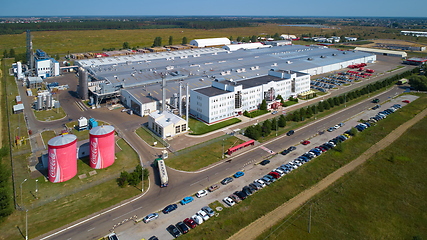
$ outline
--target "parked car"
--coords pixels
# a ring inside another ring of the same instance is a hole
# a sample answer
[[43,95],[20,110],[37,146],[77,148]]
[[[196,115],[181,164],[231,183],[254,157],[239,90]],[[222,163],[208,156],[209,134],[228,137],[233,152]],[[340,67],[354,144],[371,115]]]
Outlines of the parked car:
[[173,225],[169,225],[167,228],[167,230],[170,234],[176,238],[180,236],[181,234],[181,232]]
[[211,217],[214,216],[215,212],[208,206],[206,206],[201,209],[206,212],[210,218]]
[[307,145],[310,144],[310,141],[306,140],[302,142],[303,145]]
[[286,135],[289,136],[293,135],[294,134],[294,130],[291,130],[287,132]]
[[203,219],[199,216],[196,214],[192,216],[191,219],[199,225],[201,225],[203,223]]
[[264,160],[260,163],[262,166],[264,166],[270,163],[270,160],[266,159]]
[[266,185],[266,184],[263,180],[259,179],[255,180],[254,183],[256,183],[260,184],[263,189]]
[[273,111],[272,113],[273,115],[278,113],[278,111]]
[[274,172],[271,172],[268,174],[276,179],[280,178],[280,175],[278,173]]
[[242,200],[246,199],[247,196],[246,193],[245,193],[241,191],[235,191],[234,194],[236,195]]
[[172,204],[167,206],[161,211],[165,214],[167,214],[175,210],[176,208],[177,210],[177,206],[176,204]]
[[240,171],[239,171],[235,173],[234,176],[235,178],[239,178],[243,176],[244,176],[244,172]]
[[403,100],[402,102],[406,103],[410,103],[410,101],[408,100]]
[[197,226],[196,222],[192,219],[190,218],[186,218],[184,221],[184,223],[188,224],[186,225],[193,229],[194,228]]
[[229,183],[231,183],[233,180],[233,178],[229,177],[226,178],[221,181],[221,184],[226,185]]
[[331,127],[326,131],[331,132],[337,130],[333,127]]
[[295,146],[291,146],[287,149],[290,151],[296,150],[296,147]]
[[213,185],[208,188],[208,189],[211,193],[212,192],[220,188],[220,185],[216,184]]
[[203,210],[199,210],[196,214],[200,216],[200,218],[201,216],[203,220],[206,221],[210,218],[208,214],[204,211]]
[[205,190],[201,190],[197,192],[196,195],[197,198],[200,198],[207,195],[209,193]]
[[180,230],[182,234],[184,234],[188,233],[189,230],[187,226],[182,222],[178,222],[176,225],[176,227]]
[[235,205],[235,202],[229,197],[227,197],[223,199],[223,202],[227,204],[229,207],[230,205],[230,207]]
[[241,201],[241,199],[237,196],[238,195],[232,194],[228,197],[230,198],[236,203],[242,202]]
[[372,102],[374,103],[378,103],[380,100],[377,98],[375,98],[375,100],[374,98]]
[[185,197],[182,201],[181,199],[181,204],[184,205],[185,205],[192,202],[194,200],[193,197],[189,196],[187,197]]
[[283,155],[287,155],[290,151],[286,149],[282,151],[281,154]]
[[149,240],[160,240],[155,236],[153,236],[148,239]]
[[242,193],[243,191],[246,195],[247,196],[253,195],[251,194],[253,193],[252,190],[249,188],[251,187],[246,186],[242,188]]
[[150,214],[149,214],[145,217],[143,218],[143,222],[146,223],[147,223],[154,220],[158,218],[160,216],[156,213],[152,213]]
[[119,240],[116,234],[115,233],[111,233],[110,235],[109,233],[108,240]]

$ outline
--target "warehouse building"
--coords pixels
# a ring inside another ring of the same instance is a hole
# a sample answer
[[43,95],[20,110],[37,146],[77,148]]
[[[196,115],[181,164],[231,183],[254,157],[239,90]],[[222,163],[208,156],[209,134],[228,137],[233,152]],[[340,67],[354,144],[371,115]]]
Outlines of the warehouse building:
[[406,36],[410,35],[408,36],[423,37],[427,37],[427,32],[415,31],[401,31],[401,35],[402,34]]
[[358,51],[366,52],[371,53],[378,54],[382,55],[400,57],[405,58],[407,57],[407,53],[403,51],[397,51],[380,49],[366,48],[361,47],[357,47],[353,50]]
[[35,61],[35,68],[37,76],[42,78],[44,79],[48,77],[59,76],[59,72],[60,68],[59,69],[59,64],[55,59],[51,58],[43,51],[39,49],[37,49],[36,54],[34,57]]
[[188,128],[187,126],[187,122],[183,119],[176,115],[170,112],[165,111],[161,112],[162,111],[157,111],[150,114],[148,120],[148,127],[155,133],[159,136],[164,139],[168,137],[173,137],[177,135],[186,133]]
[[205,47],[209,47],[227,45],[232,44],[228,38],[209,38],[207,39],[195,39],[190,41],[190,45],[202,48]]
[[265,98],[269,108],[277,102],[276,98],[279,94],[285,99],[306,92],[310,91],[310,74],[287,70],[283,70],[271,69],[268,75],[254,78],[237,81],[229,80],[216,80],[212,82],[212,86],[195,89],[191,89],[190,114],[196,118],[209,124],[240,115],[245,111],[252,111],[257,109]]
[[260,43],[261,42],[256,42],[254,43],[250,43],[238,44],[234,44],[226,45],[222,47],[224,50],[231,51],[244,50],[253,49],[257,49],[265,47],[269,47],[271,46],[266,46]]

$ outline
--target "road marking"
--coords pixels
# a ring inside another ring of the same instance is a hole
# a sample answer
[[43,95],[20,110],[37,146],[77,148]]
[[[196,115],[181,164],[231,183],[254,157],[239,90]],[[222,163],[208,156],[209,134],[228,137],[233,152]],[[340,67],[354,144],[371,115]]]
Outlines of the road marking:
[[140,94],[144,97],[146,96],[142,93]]
[[89,231],[87,232],[94,230],[95,228],[96,227],[92,228],[86,231]]
[[123,216],[138,210],[142,208],[143,207],[138,207],[140,208],[137,208],[124,214],[113,219],[112,218],[113,221],[119,218],[123,217]]
[[195,83],[192,84],[196,87],[197,87],[199,86]]
[[171,92],[169,89],[165,88],[168,92]]
[[206,178],[202,179],[190,185],[191,186],[192,186],[204,180],[206,180]]
[[173,87],[170,87],[175,91],[177,90]]
[[158,95],[158,94],[154,89],[153,91],[154,93]]

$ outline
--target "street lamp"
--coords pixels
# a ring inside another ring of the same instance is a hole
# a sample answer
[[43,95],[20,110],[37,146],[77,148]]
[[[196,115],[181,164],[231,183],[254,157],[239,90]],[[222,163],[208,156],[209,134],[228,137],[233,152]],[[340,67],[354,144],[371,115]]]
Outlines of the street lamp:
[[28,240],[28,230],[27,219],[27,215],[28,209],[26,209],[26,235],[25,239]]
[[27,179],[23,179],[25,180],[20,184],[21,192],[21,208],[23,204],[22,193],[22,184],[27,181]]
[[224,138],[223,141],[223,150],[222,153],[223,151],[222,157],[224,160]]
[[346,94],[344,94],[345,102],[344,100],[345,104],[345,109],[346,107]]
[[277,136],[277,123],[278,121],[276,119],[276,138]]
[[316,115],[317,111],[316,103],[315,105],[314,103],[315,109],[315,121],[317,119]]
[[36,195],[36,199],[38,199],[37,195],[38,191],[37,185],[38,181],[38,179],[36,179],[36,190],[35,191]]

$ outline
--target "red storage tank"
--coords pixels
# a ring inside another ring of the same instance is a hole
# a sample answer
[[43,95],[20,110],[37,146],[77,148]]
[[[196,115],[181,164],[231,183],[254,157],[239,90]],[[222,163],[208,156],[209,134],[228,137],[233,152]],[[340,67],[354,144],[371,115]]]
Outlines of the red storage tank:
[[90,137],[90,166],[95,169],[100,169],[105,168],[113,164],[115,160],[115,134],[114,136],[115,131],[114,127],[110,125],[104,125],[93,128],[89,131]]
[[70,134],[58,136],[53,138],[48,141],[48,171],[49,181],[54,183],[67,181],[75,176],[77,172],[77,136]]

